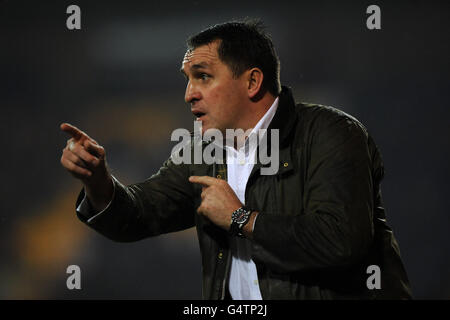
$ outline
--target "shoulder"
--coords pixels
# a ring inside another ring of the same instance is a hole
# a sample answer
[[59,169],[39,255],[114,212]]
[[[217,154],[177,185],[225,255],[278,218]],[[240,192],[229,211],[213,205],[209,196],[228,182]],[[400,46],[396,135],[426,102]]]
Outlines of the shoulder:
[[298,129],[305,133],[324,134],[340,135],[344,136],[353,135],[359,135],[368,138],[369,134],[366,128],[358,119],[336,107],[310,103],[297,103],[295,109],[298,115],[299,124]]
[[365,126],[354,116],[335,107],[318,104],[301,102],[296,104],[294,109],[297,114],[297,122],[295,136],[293,142],[300,151],[310,155],[313,152],[327,154],[346,154],[350,157],[356,153],[364,157],[369,156],[375,168],[375,174],[380,180],[384,174],[384,167],[381,153],[373,138]]

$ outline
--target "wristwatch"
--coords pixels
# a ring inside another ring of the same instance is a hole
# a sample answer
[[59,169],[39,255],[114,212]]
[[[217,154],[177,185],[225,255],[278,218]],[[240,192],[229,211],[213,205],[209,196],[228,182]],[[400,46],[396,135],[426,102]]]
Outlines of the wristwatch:
[[229,231],[230,235],[234,236],[238,236],[242,237],[243,236],[242,231],[243,227],[248,223],[251,214],[254,210],[248,208],[244,206],[239,208],[232,213],[231,224]]

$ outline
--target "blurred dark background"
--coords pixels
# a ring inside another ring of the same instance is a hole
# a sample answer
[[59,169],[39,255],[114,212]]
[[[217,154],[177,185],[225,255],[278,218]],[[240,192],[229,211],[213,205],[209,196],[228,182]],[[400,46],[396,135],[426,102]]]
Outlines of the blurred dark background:
[[[449,117],[449,26],[449,1],[342,2],[322,1],[275,2],[209,1],[11,1],[0,1],[0,133],[2,144],[0,161],[2,177],[0,215],[0,299],[63,299],[86,298],[201,299],[201,264],[195,229],[127,244],[115,243],[97,234],[76,219],[74,204],[81,186],[61,167],[59,160],[67,138],[59,129],[61,122],[69,122],[84,130],[106,148],[112,173],[124,183],[140,182],[155,172],[168,156],[175,143],[169,141],[171,132],[180,126],[192,130],[193,120],[188,105],[183,102],[185,82],[179,71],[187,37],[213,24],[246,17],[262,18],[272,36],[280,58],[282,83],[292,87],[297,100],[335,106],[357,117],[368,128],[382,152],[387,173],[382,186],[388,221],[394,230],[416,299],[450,299],[449,138],[450,134]],[[82,290],[67,290],[66,285],[66,267],[73,264],[81,267]],[[66,27],[66,7],[76,3],[81,9],[81,30],[70,31]],[[366,9],[372,3],[381,7],[381,30],[368,30]]]

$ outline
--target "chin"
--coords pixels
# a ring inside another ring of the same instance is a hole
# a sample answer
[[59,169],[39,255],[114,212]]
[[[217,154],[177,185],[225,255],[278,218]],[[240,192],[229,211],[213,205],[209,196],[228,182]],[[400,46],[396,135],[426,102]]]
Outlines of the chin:
[[206,131],[211,129],[215,130],[219,130],[222,134],[223,135],[225,134],[225,130],[222,129],[214,126],[204,125],[202,125],[202,135],[204,135]]

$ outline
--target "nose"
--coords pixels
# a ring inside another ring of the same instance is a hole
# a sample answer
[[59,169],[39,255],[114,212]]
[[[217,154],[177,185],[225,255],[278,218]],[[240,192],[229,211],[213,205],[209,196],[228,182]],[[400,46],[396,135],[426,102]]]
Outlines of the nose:
[[191,81],[189,81],[186,88],[185,97],[185,102],[193,104],[192,103],[201,99],[201,94],[196,86],[193,85]]

